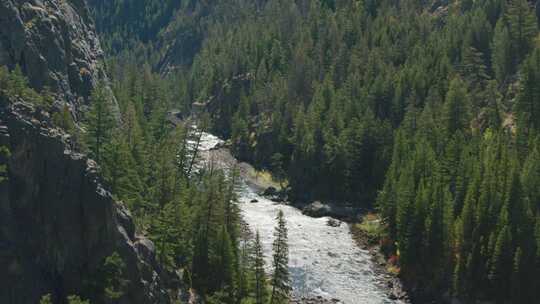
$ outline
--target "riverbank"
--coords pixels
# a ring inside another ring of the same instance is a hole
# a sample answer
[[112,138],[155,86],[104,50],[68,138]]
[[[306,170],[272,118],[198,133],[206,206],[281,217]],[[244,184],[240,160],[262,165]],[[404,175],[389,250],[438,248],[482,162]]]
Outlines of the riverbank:
[[[336,220],[326,216],[312,217],[306,214],[302,215],[298,210],[302,210],[301,206],[290,205],[284,202],[276,202],[274,194],[267,197],[261,195],[270,187],[277,187],[268,176],[262,175],[249,164],[238,162],[230,153],[227,148],[222,145],[204,152],[204,157],[217,166],[230,168],[236,167],[252,194],[241,194],[241,200],[248,203],[242,207],[244,211],[249,210],[250,222],[259,224],[252,229],[270,229],[267,233],[271,235],[272,224],[260,224],[263,219],[263,210],[271,208],[288,208],[289,212],[292,237],[291,242],[292,246],[306,242],[313,243],[312,247],[292,249],[291,255],[293,271],[292,275],[298,280],[298,276],[308,275],[308,282],[302,282],[309,285],[301,287],[310,290],[321,288],[326,291],[323,296],[313,295],[299,296],[291,300],[291,304],[322,304],[343,303],[408,303],[404,294],[400,288],[401,285],[396,277],[389,274],[384,266],[382,255],[378,255],[374,247],[369,248],[350,230],[353,226],[346,221]],[[316,245],[320,240],[308,236],[313,233],[325,238],[328,233],[337,234],[319,245]],[[339,299],[339,289],[335,290],[335,284],[345,284],[347,298]],[[374,292],[375,289],[378,293],[382,292],[387,295],[381,298],[381,294],[373,297],[366,297],[361,294]],[[324,267],[338,267],[331,276],[325,272]],[[365,299],[360,302],[354,300],[353,293],[357,293],[358,299]],[[315,274],[311,272],[319,268],[321,273]],[[325,281],[334,281],[330,288]],[[306,264],[306,257],[313,261]],[[336,239],[348,239],[345,243]],[[312,275],[320,276],[313,281]],[[272,221],[274,215],[269,215]],[[364,280],[372,281],[366,284]],[[340,268],[347,265],[345,269]]]
[[[365,225],[370,225],[369,221],[376,222],[380,220],[373,215],[367,214],[362,219],[363,223],[350,224],[349,227],[354,240],[359,247],[369,252],[376,271],[381,275],[383,284],[389,289],[391,299],[396,300],[400,300],[404,303],[410,303],[410,299],[401,281],[398,276],[400,270],[393,264],[392,264],[382,251],[381,239],[380,235],[375,235],[376,233],[371,232],[370,229],[380,229],[378,228],[365,228]],[[380,225],[378,223],[373,225]]]

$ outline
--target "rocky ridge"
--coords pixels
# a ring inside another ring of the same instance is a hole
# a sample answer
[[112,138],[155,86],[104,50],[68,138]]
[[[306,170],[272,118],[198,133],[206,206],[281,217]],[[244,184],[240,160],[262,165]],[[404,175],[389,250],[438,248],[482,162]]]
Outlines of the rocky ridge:
[[61,100],[68,101],[75,115],[82,105],[87,103],[92,89],[101,81],[107,79],[104,67],[102,63],[103,53],[88,9],[84,0],[0,0],[0,64],[12,69],[18,64],[28,78],[30,86],[39,91],[46,89],[58,94]]
[[70,150],[70,137],[50,124],[48,114],[22,102],[6,103],[6,96],[0,96],[0,100],[3,105],[0,111],[0,146],[9,148],[10,155],[2,159],[2,163],[7,165],[6,179],[0,183],[0,269],[5,270],[0,273],[0,303],[38,303],[41,296],[51,294],[55,302],[75,293],[95,303],[107,303],[92,291],[93,279],[98,278],[105,259],[116,252],[125,264],[125,270],[121,278],[129,283],[122,289],[123,295],[116,303],[170,303],[167,288],[174,289],[178,282],[174,274],[166,274],[156,262],[154,246],[151,241],[135,233],[135,227],[129,212],[121,203],[115,202],[101,182],[96,164],[85,156]]
[[[95,303],[112,303],[103,297],[104,260],[116,253],[124,265],[121,275],[121,296],[113,303],[171,303],[169,290],[177,290],[180,283],[177,275],[164,271],[156,261],[154,245],[150,240],[137,234],[129,211],[120,203],[115,201],[102,183],[96,163],[74,150],[70,136],[53,126],[49,113],[15,98],[5,96],[0,87],[0,270],[0,304],[38,303],[43,294],[51,294],[54,303],[64,303],[67,295],[78,295]],[[29,82],[29,86],[38,91],[48,90],[56,95],[53,111],[64,104],[68,105],[76,122],[90,100],[91,91],[102,81],[107,88],[107,78],[103,64],[103,54],[85,0],[0,0],[0,64],[12,69],[18,65]]]

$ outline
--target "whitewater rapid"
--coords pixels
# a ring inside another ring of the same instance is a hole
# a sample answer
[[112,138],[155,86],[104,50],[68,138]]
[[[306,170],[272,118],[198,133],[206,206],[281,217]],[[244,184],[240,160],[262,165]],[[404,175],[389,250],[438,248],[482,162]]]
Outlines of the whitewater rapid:
[[[254,233],[257,229],[261,236],[267,266],[270,270],[271,261],[273,234],[278,210],[282,210],[287,221],[289,250],[289,266],[292,280],[293,294],[296,298],[321,296],[327,299],[340,299],[339,303],[350,304],[372,304],[401,303],[390,299],[387,291],[381,284],[370,256],[368,252],[359,248],[354,241],[347,224],[343,223],[338,227],[332,227],[327,224],[329,218],[314,218],[303,215],[299,210],[291,206],[275,203],[261,196],[244,183],[239,194],[240,208],[245,221]],[[200,145],[201,150],[208,151],[219,145],[222,141],[210,134],[205,134]]]
[[[243,190],[240,197],[240,206],[244,218],[252,230],[259,230],[267,262],[270,266],[275,218],[278,210],[282,210],[287,222],[289,242],[289,266],[292,279],[293,293],[294,297],[312,297],[321,296],[328,299],[335,298],[346,304],[367,303],[393,303],[376,279],[376,275],[369,253],[361,249],[354,243],[347,224],[343,223],[338,227],[327,226],[328,218],[314,218],[303,215],[299,210],[293,207],[275,203],[259,195],[246,186]],[[257,199],[257,203],[250,202]]]

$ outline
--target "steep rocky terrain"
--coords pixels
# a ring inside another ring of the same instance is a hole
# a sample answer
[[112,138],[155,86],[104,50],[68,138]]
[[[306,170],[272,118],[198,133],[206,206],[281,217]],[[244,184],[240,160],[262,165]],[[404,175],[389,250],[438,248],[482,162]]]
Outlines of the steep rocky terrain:
[[[58,300],[72,294],[79,294],[95,303],[103,303],[98,294],[88,293],[91,284],[101,284],[91,280],[102,276],[100,272],[106,258],[115,252],[119,254],[126,266],[121,278],[129,283],[123,288],[124,296],[116,303],[169,303],[162,276],[164,275],[155,261],[153,244],[148,239],[136,235],[131,216],[123,205],[114,201],[108,191],[102,186],[93,161],[71,150],[69,146],[69,136],[51,126],[48,121],[48,115],[24,103],[16,102],[1,109],[0,145],[9,148],[11,156],[3,160],[8,166],[7,178],[0,186],[0,270],[0,283],[4,288],[0,289],[0,303],[37,303],[42,295],[51,293]],[[5,105],[5,97],[0,97]]]
[[[122,260],[116,272],[116,290],[122,295],[113,303],[170,303],[167,290],[175,289],[178,282],[175,274],[166,274],[156,262],[154,246],[150,240],[136,234],[131,215],[121,203],[115,202],[101,181],[95,162],[71,149],[70,137],[52,125],[49,113],[5,94],[0,87],[0,147],[10,153],[2,153],[2,181],[0,185],[0,295],[0,303],[38,303],[43,294],[51,294],[54,303],[63,303],[68,295],[79,295],[96,303],[109,303],[102,294],[111,282],[102,280],[110,274],[104,265],[107,258],[115,255]],[[57,103],[68,103],[76,121],[80,112],[89,101],[90,91],[101,81],[108,82],[101,60],[102,51],[85,3],[81,0],[0,0],[0,64],[12,69],[18,64],[29,81],[29,85],[38,91],[48,89],[57,95]]]
[[83,0],[62,1],[58,0],[0,0],[0,64],[13,68],[18,64],[28,78],[31,86],[39,91],[46,88],[61,95],[76,109],[87,101],[93,87],[102,79],[106,78],[105,71],[102,63],[103,53],[86,5]]

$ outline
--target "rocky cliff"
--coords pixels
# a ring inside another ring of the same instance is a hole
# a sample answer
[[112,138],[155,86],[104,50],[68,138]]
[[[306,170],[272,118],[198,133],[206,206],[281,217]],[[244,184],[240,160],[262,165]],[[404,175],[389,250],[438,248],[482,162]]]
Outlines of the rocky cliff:
[[[78,295],[95,303],[170,303],[168,290],[176,289],[178,282],[176,275],[164,272],[155,260],[154,245],[148,239],[137,235],[130,214],[121,203],[115,202],[102,183],[95,162],[72,150],[69,136],[53,126],[48,113],[16,99],[8,98],[0,89],[0,303],[13,304],[38,303],[43,294],[51,294],[54,303],[64,303],[67,295]],[[103,55],[84,0],[0,0],[0,64],[13,68],[18,64],[29,80],[29,85],[38,91],[47,88],[57,95],[57,103],[69,103],[75,118],[89,101],[90,92],[99,82],[107,79],[101,60]],[[106,262],[111,257],[117,257],[113,270]],[[104,289],[109,287],[113,294],[105,297]]]
[[137,235],[130,214],[123,205],[114,201],[109,193],[102,185],[94,162],[70,149],[69,136],[50,125],[47,113],[36,110],[31,106],[21,102],[14,102],[6,106],[6,98],[0,95],[0,103],[4,104],[0,110],[0,146],[9,148],[10,156],[4,155],[2,162],[7,165],[6,179],[0,183],[0,270],[0,304],[37,303],[43,294],[52,294],[56,304],[69,295],[77,294],[96,303],[107,303],[96,290],[105,282],[100,282],[105,259],[116,252],[121,258],[125,266],[119,279],[127,283],[120,288],[123,295],[116,303],[169,303],[169,298],[165,289],[170,280],[155,261],[153,244],[147,239]]
[[72,105],[76,110],[87,101],[91,91],[98,82],[106,77],[102,62],[103,53],[100,46],[99,40],[94,30],[94,26],[84,0],[0,0],[0,64],[13,68],[18,64],[27,76],[32,87],[39,91],[46,88],[58,94]]

